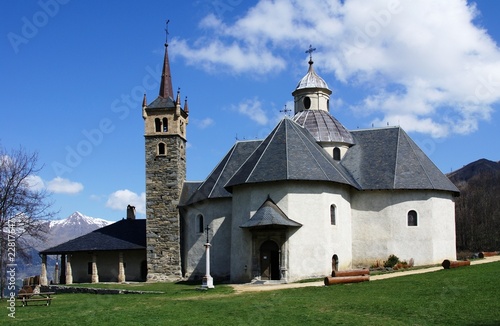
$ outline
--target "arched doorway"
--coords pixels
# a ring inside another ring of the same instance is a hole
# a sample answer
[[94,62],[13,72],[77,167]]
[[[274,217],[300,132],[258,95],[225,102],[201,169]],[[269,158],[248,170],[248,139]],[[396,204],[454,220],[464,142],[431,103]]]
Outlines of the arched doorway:
[[277,243],[271,240],[266,240],[260,247],[260,256],[261,278],[263,280],[280,280],[280,258],[279,247]]

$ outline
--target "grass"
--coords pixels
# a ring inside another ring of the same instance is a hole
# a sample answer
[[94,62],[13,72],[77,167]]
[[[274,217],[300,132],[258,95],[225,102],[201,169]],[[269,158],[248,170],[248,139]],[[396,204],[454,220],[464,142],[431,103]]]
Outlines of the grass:
[[57,294],[51,306],[16,307],[16,320],[8,319],[6,309],[0,319],[0,323],[50,325],[77,325],[82,324],[105,325],[324,325],[332,324],[353,325],[500,325],[500,283],[497,278],[500,271],[500,262],[496,262],[435,272],[362,283],[338,285],[327,287],[311,287],[273,291],[235,294],[230,286],[216,284],[216,288],[208,291],[195,290],[200,285],[186,284],[132,284],[128,285],[104,284],[99,286],[124,288],[138,290],[163,290],[165,294],[94,295],[90,294]]

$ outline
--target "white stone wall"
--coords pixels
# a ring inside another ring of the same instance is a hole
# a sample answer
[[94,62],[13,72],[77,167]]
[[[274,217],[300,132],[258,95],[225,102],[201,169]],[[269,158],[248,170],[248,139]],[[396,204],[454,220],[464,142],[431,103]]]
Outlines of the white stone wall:
[[206,271],[206,262],[205,253],[206,233],[200,233],[199,228],[198,215],[202,213],[204,226],[209,225],[209,240],[212,245],[210,251],[211,276],[218,279],[225,279],[229,277],[230,267],[230,242],[231,198],[225,198],[223,199],[215,199],[205,200],[186,207],[182,217],[184,224],[183,236],[184,238],[184,262],[185,276],[191,279],[195,279],[203,277]]
[[[286,243],[282,245],[282,255],[286,255],[284,260],[288,282],[311,277],[323,277],[330,274],[332,270],[332,256],[337,253],[340,263],[340,269],[348,269],[351,265],[351,210],[349,201],[350,197],[347,187],[330,183],[308,182],[282,182],[278,183],[262,184],[257,187],[251,185],[236,187],[233,191],[233,213],[231,247],[232,252],[231,271],[231,280],[236,282],[249,281],[252,277],[251,273],[252,267],[256,262],[251,259],[252,237],[250,231],[238,227],[249,219],[264,202],[269,195],[289,218],[304,225],[297,229],[291,228],[288,233],[289,237]],[[337,225],[330,225],[330,207],[333,203],[337,208]]]
[[[413,258],[416,265],[440,263],[445,259],[456,259],[455,238],[454,202],[451,193],[434,191],[399,190],[397,191],[352,191],[352,208],[353,266],[356,267],[373,265],[377,260],[384,261],[391,253],[397,256],[402,260],[409,260]],[[408,226],[407,215],[410,210],[415,210],[418,215],[418,226]]]

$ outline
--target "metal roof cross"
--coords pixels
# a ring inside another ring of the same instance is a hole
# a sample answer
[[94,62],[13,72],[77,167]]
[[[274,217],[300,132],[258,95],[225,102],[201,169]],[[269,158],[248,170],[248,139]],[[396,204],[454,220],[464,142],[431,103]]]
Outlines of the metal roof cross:
[[310,45],[308,50],[305,51],[305,53],[309,53],[310,57],[310,61],[312,61],[312,52],[316,51],[316,48],[313,48],[312,45]]

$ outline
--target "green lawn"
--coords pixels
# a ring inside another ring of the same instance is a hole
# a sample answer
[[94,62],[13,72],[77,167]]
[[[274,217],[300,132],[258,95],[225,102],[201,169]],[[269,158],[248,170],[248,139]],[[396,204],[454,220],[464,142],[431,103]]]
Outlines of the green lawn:
[[57,294],[51,306],[17,307],[15,320],[8,317],[6,308],[0,319],[1,325],[28,323],[32,325],[500,325],[500,262],[497,262],[429,273],[355,284],[336,285],[328,287],[313,287],[265,292],[236,294],[227,285],[216,285],[215,289],[207,291],[195,290],[199,285],[177,284],[145,284],[117,285],[122,288],[138,290],[156,290],[166,292],[162,294],[93,295],[89,294]]

